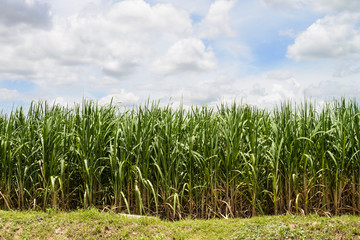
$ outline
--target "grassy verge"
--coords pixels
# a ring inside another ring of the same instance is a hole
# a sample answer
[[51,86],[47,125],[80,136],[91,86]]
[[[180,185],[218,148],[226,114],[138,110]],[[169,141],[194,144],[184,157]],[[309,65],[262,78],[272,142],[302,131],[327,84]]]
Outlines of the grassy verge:
[[131,218],[112,213],[101,213],[96,210],[83,210],[72,212],[58,212],[50,211],[46,212],[18,211],[12,212],[0,211],[0,239],[360,239],[360,217],[350,216],[344,216],[328,218],[315,215],[303,216],[272,216],[256,217],[249,219],[224,219],[202,220],[185,220],[173,222],[165,221],[151,217]]

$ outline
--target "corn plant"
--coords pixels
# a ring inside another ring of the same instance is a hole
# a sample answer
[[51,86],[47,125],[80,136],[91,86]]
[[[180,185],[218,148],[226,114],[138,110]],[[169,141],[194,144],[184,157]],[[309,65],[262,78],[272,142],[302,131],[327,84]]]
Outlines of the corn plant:
[[220,105],[216,107],[196,106],[186,110],[181,106],[175,110],[171,104],[163,106],[158,102],[147,101],[144,105],[124,110],[121,106],[112,104],[101,106],[90,99],[71,107],[63,107],[42,102],[32,102],[26,111],[21,107],[0,115],[0,209],[71,209],[92,207],[111,208],[118,212],[147,215],[154,215],[170,219],[188,218],[245,217],[263,214],[302,213],[339,214],[358,214],[360,210],[360,113],[356,100],[341,99],[329,102],[321,107],[316,107],[316,103],[305,101],[300,104],[285,102],[270,110],[244,104]]

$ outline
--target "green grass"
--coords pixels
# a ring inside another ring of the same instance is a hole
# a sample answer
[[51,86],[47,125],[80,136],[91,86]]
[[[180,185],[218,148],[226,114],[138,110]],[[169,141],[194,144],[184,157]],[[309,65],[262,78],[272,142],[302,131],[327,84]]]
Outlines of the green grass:
[[248,105],[220,105],[214,108],[203,106],[186,110],[181,107],[174,109],[171,105],[163,106],[155,102],[127,110],[117,105],[100,106],[94,101],[84,101],[72,108],[50,105],[45,102],[34,102],[27,111],[20,107],[7,114],[0,114],[0,209],[23,210],[45,210],[49,208],[65,210],[93,207],[101,209],[111,209],[118,212],[161,217],[165,219],[247,217],[260,215],[297,214],[344,215],[342,214],[360,214],[360,109],[357,102],[341,99],[329,103],[317,109],[313,103],[306,101],[297,105],[286,101],[273,109],[264,109]]
[[163,220],[153,217],[130,218],[111,212],[102,212],[93,209],[70,212],[56,212],[51,210],[47,212],[23,211],[0,211],[0,239],[360,239],[360,218],[355,216],[325,217],[320,217],[316,215],[301,216],[289,215],[255,217],[248,219],[223,219],[201,220],[182,220],[173,222]]

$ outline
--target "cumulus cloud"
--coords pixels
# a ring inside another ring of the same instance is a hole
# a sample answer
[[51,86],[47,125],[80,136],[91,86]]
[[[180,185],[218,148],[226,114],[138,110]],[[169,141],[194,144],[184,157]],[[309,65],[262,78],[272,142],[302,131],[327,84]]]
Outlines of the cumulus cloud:
[[51,24],[51,17],[49,5],[40,2],[36,0],[0,0],[0,23],[10,26],[21,24],[29,25],[33,27],[48,28]]
[[116,85],[118,81],[117,80],[116,78],[107,76],[99,77],[93,76],[89,76],[88,82],[91,89],[103,89],[110,88],[115,85]]
[[160,74],[169,74],[183,72],[192,72],[213,70],[217,67],[215,56],[211,49],[205,47],[204,43],[200,39],[192,38],[186,38],[188,39],[183,39],[177,42],[169,48],[166,54],[157,60],[153,64],[153,72]]
[[175,100],[183,100],[183,103],[188,106],[193,104],[200,105],[214,105],[222,103],[243,103],[254,104],[263,107],[272,107],[280,103],[286,99],[293,100],[301,100],[303,96],[303,87],[291,72],[283,70],[275,71],[253,76],[246,79],[237,79],[225,74],[219,75],[215,78],[208,77],[200,81],[185,82],[182,87],[176,90],[169,88],[166,89],[171,96],[175,97]]
[[199,24],[197,27],[201,38],[213,38],[221,36],[230,36],[234,35],[234,30],[231,29],[230,24],[230,15],[229,13],[235,4],[237,0],[217,0],[211,4],[209,11],[203,20]]
[[335,77],[340,78],[344,77],[349,76],[360,73],[360,64],[358,63],[344,63],[335,67],[335,69],[333,75]]
[[251,95],[260,96],[265,96],[266,94],[266,88],[261,85],[262,84],[257,83],[256,84],[255,83],[251,89],[250,88],[250,93]]
[[285,100],[300,100],[302,93],[302,87],[292,72],[285,70],[276,70],[274,71],[268,72],[258,76],[253,76],[253,81],[258,81],[252,85],[248,87],[247,94],[247,99],[249,103],[258,105],[262,107],[272,107],[280,103]]
[[298,9],[308,7],[314,11],[327,12],[342,12],[346,11],[353,12],[360,10],[360,2],[357,0],[260,0],[263,6],[268,7],[280,9]]
[[299,8],[303,7],[304,3],[304,0],[261,0],[261,2],[264,6],[268,7],[279,8]]
[[287,80],[293,77],[293,75],[290,71],[278,70],[277,71],[273,71],[268,73],[267,76],[268,79],[279,80]]
[[359,87],[357,84],[351,83],[346,83],[334,81],[322,81],[318,84],[315,84],[308,87],[304,90],[306,97],[317,98],[326,101],[333,100],[331,99],[345,96],[351,98],[351,97],[355,97],[359,98],[360,96],[360,92]]
[[133,93],[132,92],[128,92],[124,89],[113,89],[109,94],[99,100],[99,104],[102,105],[108,104],[111,102],[115,104],[120,104],[126,106],[132,106],[138,104],[139,104],[139,102],[140,98]]
[[9,100],[13,100],[19,98],[20,96],[19,92],[16,90],[12,90],[5,88],[0,88],[0,101]]
[[238,89],[236,82],[226,75],[220,75],[215,78],[210,80],[204,80],[192,85],[187,89],[182,89],[178,91],[175,95],[179,96],[180,95],[189,103],[201,105],[209,104],[213,104],[223,102],[227,99],[235,99],[237,95],[241,95],[241,90]]
[[297,99],[300,92],[300,85],[295,78],[291,78],[280,84],[278,83],[272,84],[271,89],[270,91],[263,93],[263,96],[259,97],[257,101],[259,105],[266,106],[272,106],[276,104],[278,104],[286,99],[290,99],[293,100]]
[[265,105],[265,106],[278,104],[279,103],[285,99],[293,98],[294,96],[294,94],[283,86],[283,85],[278,84],[274,84],[269,92],[263,96],[258,99],[258,103],[261,105]]
[[180,0],[182,1],[176,0],[154,0],[150,1],[153,2],[155,4],[162,3],[171,4],[177,8],[179,9],[183,9],[196,16],[205,16],[208,10],[209,4],[210,6],[213,1],[214,0],[196,0],[196,5],[194,1],[195,0]]
[[[51,9],[54,14],[58,16],[70,16],[75,14],[79,14],[81,15],[86,14],[97,8],[103,3],[109,3],[112,1],[106,0],[75,0],[77,1],[71,0],[40,0],[44,2],[45,2],[51,6]],[[34,0],[29,0],[32,1]]]
[[230,99],[230,95],[233,101],[237,95],[240,99],[244,95],[240,87],[242,85],[230,76],[225,74],[216,75],[213,73],[208,73],[210,74],[190,75],[185,78],[181,76],[166,77],[166,81],[161,81],[156,83],[147,85],[146,88],[150,89],[151,93],[158,92],[159,99],[164,102],[168,101],[170,98],[172,102],[178,103],[182,102],[183,104],[188,106],[195,105],[209,105],[220,101],[224,98]]
[[72,98],[66,97],[55,97],[50,99],[52,100],[48,101],[51,105],[55,105],[63,107],[67,107],[71,108],[76,107],[74,106],[82,100],[78,99]]
[[[35,79],[39,83],[43,84],[47,82],[54,84],[59,81],[64,84],[64,79],[55,75],[67,76],[67,83],[77,81],[81,76],[83,72],[93,71],[97,69],[104,75],[121,79],[135,72],[140,68],[146,68],[153,58],[162,54],[164,47],[169,46],[180,39],[191,36],[193,32],[192,22],[189,15],[185,11],[179,10],[168,4],[160,4],[152,6],[143,0],[125,0],[113,4],[110,8],[104,8],[90,15],[75,15],[65,18],[56,17],[53,27],[48,31],[36,30],[22,26],[9,27],[0,25],[0,51],[2,55],[0,62],[0,74],[9,78]],[[37,6],[35,1],[33,7]]]
[[359,11],[360,9],[360,1],[356,0],[314,0],[310,2],[312,2],[317,10],[324,11],[334,11],[338,12],[345,11]]
[[307,60],[325,58],[356,58],[360,56],[360,31],[357,25],[360,19],[360,14],[343,13],[335,16],[327,16],[318,20],[303,32],[297,36],[293,45],[288,47],[287,57],[297,60]]

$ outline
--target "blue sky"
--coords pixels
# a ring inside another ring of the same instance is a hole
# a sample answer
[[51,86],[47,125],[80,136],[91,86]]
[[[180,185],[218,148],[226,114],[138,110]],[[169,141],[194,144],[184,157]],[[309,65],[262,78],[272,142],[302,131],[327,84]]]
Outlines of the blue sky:
[[182,101],[187,106],[239,101],[266,107],[274,105],[285,100],[301,101],[306,97],[322,102],[343,96],[359,98],[360,54],[360,0],[181,0],[76,0],[0,0],[0,84],[0,103],[3,109],[41,99],[65,105],[80,101],[84,97],[95,99],[102,104],[112,100],[130,106],[143,103],[148,98],[160,100],[164,103]]

